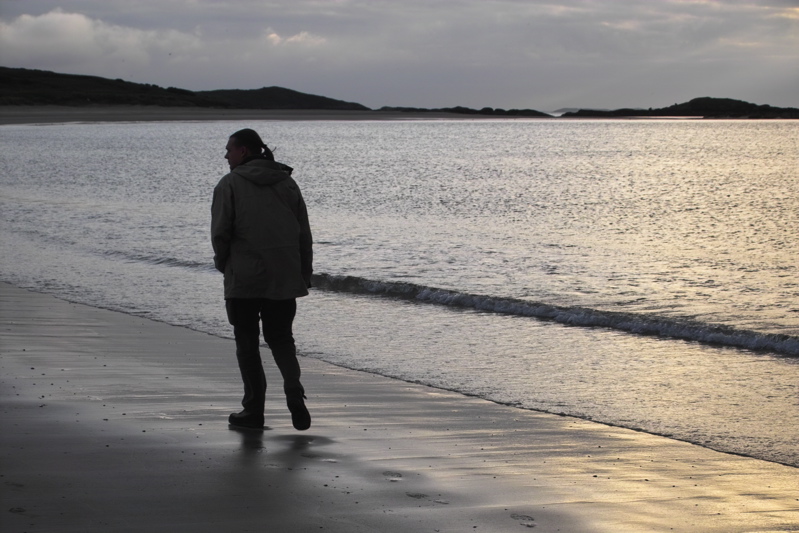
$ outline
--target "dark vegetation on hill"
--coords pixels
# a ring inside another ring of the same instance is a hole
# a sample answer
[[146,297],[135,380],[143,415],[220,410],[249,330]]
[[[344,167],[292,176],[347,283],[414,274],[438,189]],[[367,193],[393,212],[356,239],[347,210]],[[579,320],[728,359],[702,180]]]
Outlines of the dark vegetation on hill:
[[164,88],[150,84],[142,84],[93,76],[62,74],[45,71],[0,67],[0,105],[51,105],[74,106],[105,105],[139,105],[173,107],[195,107],[249,109],[304,109],[327,110],[369,110],[364,106],[277,87],[247,90],[191,91],[174,87]]
[[582,109],[578,111],[564,113],[561,117],[574,117],[578,118],[591,117],[604,117],[608,118],[621,117],[692,117],[697,116],[708,118],[799,118],[799,108],[780,108],[767,105],[758,105],[734,99],[703,97],[693,99],[688,102],[657,109],[650,108],[646,109],[590,110]]
[[386,106],[379,109],[378,111],[389,112],[422,113],[448,113],[474,115],[496,116],[537,117],[552,117],[549,114],[534,110],[528,109],[516,109],[506,110],[499,108],[495,109],[490,107],[486,107],[479,110],[460,106],[448,108],[438,108],[434,109],[405,107],[390,107]]
[[113,80],[101,77],[55,73],[46,71],[0,67],[0,105],[52,105],[75,106],[100,105],[148,105],[176,107],[216,107],[218,103],[210,101],[190,91],[171,87],[165,89],[155,85],[127,82],[120,79]]
[[296,110],[300,109],[335,110],[355,110],[368,111],[369,108],[357,103],[346,102],[325,97],[308,94],[280,87],[265,87],[260,89],[248,90],[223,90],[199,91],[195,94],[223,104],[227,107],[253,109],[281,109]]
[[[0,67],[0,106],[45,105],[76,106],[135,106],[194,107],[234,109],[319,110],[341,110],[371,111],[366,106],[278,87],[268,87],[250,90],[227,90],[193,91],[172,87],[164,88],[151,84],[142,84],[93,76],[63,74],[40,70]],[[758,105],[733,99],[704,97],[660,109],[581,110],[564,113],[562,117],[582,118],[659,117],[753,118],[799,118],[799,109]],[[486,107],[479,110],[458,106],[456,107],[431,109],[403,107],[382,107],[377,112],[410,113],[445,113],[480,116],[513,117],[552,117],[548,114],[530,109],[497,109]]]

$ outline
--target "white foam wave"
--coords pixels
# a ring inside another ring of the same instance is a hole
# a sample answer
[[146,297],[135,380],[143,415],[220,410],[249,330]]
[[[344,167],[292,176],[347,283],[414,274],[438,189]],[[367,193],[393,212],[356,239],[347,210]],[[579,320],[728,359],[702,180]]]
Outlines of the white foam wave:
[[516,299],[472,294],[406,283],[371,280],[357,277],[316,274],[313,281],[314,286],[321,289],[358,294],[372,294],[446,306],[475,309],[479,311],[528,317],[552,321],[571,326],[608,328],[638,335],[651,335],[702,343],[726,346],[758,351],[766,351],[794,357],[799,356],[799,337],[758,332],[699,322],[651,315],[605,311],[581,307],[567,307]]

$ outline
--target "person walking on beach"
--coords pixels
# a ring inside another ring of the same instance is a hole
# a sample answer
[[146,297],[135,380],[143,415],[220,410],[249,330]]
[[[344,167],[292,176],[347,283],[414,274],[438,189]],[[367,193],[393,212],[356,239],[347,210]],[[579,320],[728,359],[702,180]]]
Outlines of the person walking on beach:
[[282,375],[287,404],[295,429],[304,431],[311,426],[311,417],[304,403],[305,391],[300,381],[300,371],[292,329],[296,311],[296,298],[307,295],[312,273],[312,237],[305,203],[298,185],[290,175],[293,169],[275,161],[272,151],[265,145],[257,132],[251,129],[243,129],[231,135],[226,146],[226,157],[231,171],[220,180],[213,191],[211,231],[215,267],[224,274],[224,294],[228,319],[234,330],[237,360],[244,386],[243,411],[229,415],[230,426],[249,428],[263,428],[266,380],[259,349],[259,330],[262,325],[264,338]]

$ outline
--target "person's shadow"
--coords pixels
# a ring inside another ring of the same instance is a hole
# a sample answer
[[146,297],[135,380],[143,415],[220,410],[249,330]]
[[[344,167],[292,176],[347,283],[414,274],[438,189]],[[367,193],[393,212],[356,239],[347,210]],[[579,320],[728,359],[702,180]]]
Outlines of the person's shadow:
[[[323,436],[308,434],[279,435],[270,440],[281,443],[282,450],[274,453],[270,453],[270,457],[280,461],[290,468],[294,468],[309,460],[319,459],[320,455],[316,451],[317,447],[333,444],[334,440]],[[266,446],[264,442],[264,434],[271,429],[267,426],[262,430],[229,427],[241,437],[242,461],[249,462],[257,455],[266,453]]]
[[264,432],[270,429],[266,426],[263,430],[240,428],[229,426],[230,430],[235,432],[241,437],[241,448],[245,455],[251,455],[265,452],[264,437]]
[[278,436],[271,440],[275,443],[282,443],[280,451],[270,454],[270,457],[281,462],[290,468],[296,468],[313,461],[321,459],[325,456],[319,448],[327,445],[334,444],[334,440],[324,436],[308,434],[295,434],[293,435],[284,435]]

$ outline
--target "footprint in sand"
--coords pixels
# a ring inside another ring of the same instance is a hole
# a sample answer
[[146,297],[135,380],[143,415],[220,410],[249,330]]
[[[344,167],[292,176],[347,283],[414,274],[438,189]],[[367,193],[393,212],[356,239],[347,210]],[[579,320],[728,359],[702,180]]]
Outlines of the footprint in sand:
[[537,526],[536,525],[532,516],[520,514],[511,514],[511,518],[515,520],[519,520],[522,525],[529,528],[533,528]]
[[382,475],[389,479],[389,481],[394,482],[400,481],[403,477],[401,473],[390,471],[385,471]]
[[[409,497],[420,500],[430,500],[429,495],[422,493],[418,493],[406,492],[406,495]],[[443,505],[448,505],[449,501],[441,499],[431,500],[435,503]]]

